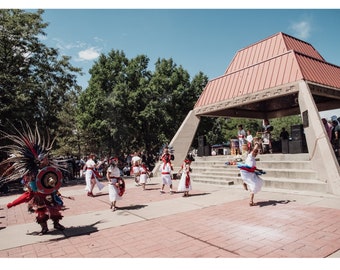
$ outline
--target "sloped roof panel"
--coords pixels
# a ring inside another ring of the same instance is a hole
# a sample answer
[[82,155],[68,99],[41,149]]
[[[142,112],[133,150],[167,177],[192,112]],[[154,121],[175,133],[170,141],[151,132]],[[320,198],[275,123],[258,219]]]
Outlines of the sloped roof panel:
[[312,45],[308,43],[285,34],[284,33],[283,38],[285,43],[287,47],[287,50],[293,50],[302,54],[304,54],[313,58],[315,58],[322,61],[325,61],[323,57],[316,51]]
[[263,62],[238,71],[236,72],[224,75],[209,82],[198,100],[195,107],[203,106],[216,103],[223,100],[231,99],[236,97],[253,93],[268,88],[273,87],[302,79],[302,75],[299,71],[299,67],[294,59],[294,54],[292,51]]
[[300,54],[296,54],[296,58],[299,65],[302,73],[305,80],[316,83],[328,86],[335,88],[340,88],[340,67],[312,58]]
[[234,58],[227,70],[225,74],[231,73],[263,61],[264,61],[288,51],[284,42],[282,38],[282,32],[275,35],[252,45],[245,48],[239,51]]
[[327,63],[319,53],[310,44],[280,32],[274,35],[241,50],[237,52],[223,76],[210,80],[196,103],[195,108],[211,106],[221,109],[218,104],[225,101],[229,102],[241,97],[246,99],[248,96],[266,89],[273,89],[280,86],[290,84],[300,80],[305,80],[314,83],[335,88],[340,91],[340,67]]
[[313,46],[308,43],[295,38],[280,32],[274,35],[238,51],[227,70],[226,70],[225,74],[231,73],[236,71],[269,59],[277,56],[287,52],[293,50],[302,54],[324,61],[323,57],[315,50]]

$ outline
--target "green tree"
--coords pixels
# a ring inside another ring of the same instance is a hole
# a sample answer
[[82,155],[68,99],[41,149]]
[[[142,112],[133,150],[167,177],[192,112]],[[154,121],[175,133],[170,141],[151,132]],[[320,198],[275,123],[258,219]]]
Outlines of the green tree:
[[0,14],[0,117],[2,124],[7,125],[5,119],[9,119],[14,125],[23,120],[31,124],[37,122],[39,127],[50,130],[53,135],[57,135],[60,124],[59,112],[63,110],[63,106],[80,91],[80,87],[77,85],[76,76],[81,70],[72,66],[69,62],[70,57],[64,56],[59,57],[57,49],[49,48],[40,41],[39,37],[46,35],[44,31],[48,24],[43,22],[41,16],[44,11],[39,9],[37,12],[28,12],[16,9],[2,9]]
[[142,122],[140,117],[140,113],[144,108],[150,94],[147,93],[147,89],[150,73],[147,69],[149,60],[146,56],[142,55],[130,60],[126,58],[124,52],[112,50],[107,56],[101,55],[90,71],[91,77],[88,88],[80,95],[77,118],[80,127],[86,135],[85,141],[89,142],[86,148],[87,151],[106,152],[110,154],[113,152],[119,153],[138,146],[141,141],[142,131]]
[[77,119],[82,134],[86,134],[83,141],[87,141],[86,152],[90,151],[115,153],[128,152],[136,150],[145,150],[155,152],[165,143],[169,143],[189,111],[192,109],[208,79],[200,72],[191,83],[189,74],[182,67],[175,64],[172,59],[158,59],[153,73],[148,70],[149,59],[143,54],[128,60],[123,52],[113,50],[107,55],[101,55],[99,59],[90,70],[91,77],[89,87],[80,95],[77,112]]

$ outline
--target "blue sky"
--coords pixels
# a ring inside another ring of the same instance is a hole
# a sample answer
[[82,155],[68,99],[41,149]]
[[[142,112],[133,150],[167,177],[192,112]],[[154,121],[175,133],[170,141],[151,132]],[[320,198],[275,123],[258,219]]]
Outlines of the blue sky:
[[[58,48],[61,54],[72,56],[72,63],[76,66],[82,67],[86,73],[101,53],[107,54],[111,49],[124,51],[128,58],[133,58],[140,54],[144,54],[150,58],[149,68],[153,70],[154,64],[158,58],[173,59],[175,63],[187,70],[192,77],[201,71],[211,79],[222,75],[238,50],[278,32],[283,32],[312,44],[326,60],[340,66],[340,10],[286,10],[278,9],[270,10],[260,9],[240,10],[230,9],[218,10],[206,9],[202,10],[194,9],[171,10],[167,9],[81,9],[47,9],[43,15],[44,21],[50,24],[46,29],[47,36],[44,42],[48,45]],[[80,84],[85,87],[89,78],[88,74],[79,80]]]
[[[82,68],[85,75],[79,77],[79,84],[85,88],[90,77],[88,71],[101,54],[106,54],[112,50],[122,50],[129,59],[141,54],[145,55],[150,59],[149,66],[150,71],[154,69],[154,64],[158,58],[173,59],[176,64],[187,70],[192,78],[201,71],[211,79],[222,75],[232,60],[238,50],[279,32],[283,32],[310,43],[328,62],[340,66],[340,9],[326,7],[314,8],[295,8],[288,6],[284,8],[262,8],[256,9],[245,6],[241,8],[201,8],[181,6],[169,9],[163,8],[140,9],[138,5],[127,8],[89,8],[77,5],[71,7],[60,5],[56,8],[41,6],[45,11],[42,19],[50,25],[45,29],[47,36],[43,39],[46,45],[59,49],[60,54],[71,56],[73,65]],[[260,1],[253,1],[261,7],[264,3]],[[152,6],[152,1],[148,1],[146,6]],[[34,3],[33,7],[40,6]]]

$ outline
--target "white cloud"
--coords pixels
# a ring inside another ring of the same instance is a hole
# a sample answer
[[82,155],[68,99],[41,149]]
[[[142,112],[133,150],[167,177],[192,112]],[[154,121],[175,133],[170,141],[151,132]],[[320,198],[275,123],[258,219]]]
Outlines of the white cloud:
[[96,41],[94,42],[100,42],[101,43],[105,41],[103,40],[104,39],[97,37],[92,38]]
[[311,26],[309,22],[305,21],[301,21],[299,22],[293,23],[291,27],[294,32],[295,32],[294,36],[301,39],[305,39],[309,38],[311,30]]
[[83,48],[86,46],[86,43],[79,41],[78,41],[71,43],[67,43],[62,40],[58,38],[53,38],[53,46],[57,47],[58,48],[63,51],[66,50],[76,49]]
[[81,61],[84,61],[96,59],[100,54],[100,50],[93,47],[90,48],[86,49],[87,50],[83,50],[79,52],[78,53],[79,59],[77,60]]

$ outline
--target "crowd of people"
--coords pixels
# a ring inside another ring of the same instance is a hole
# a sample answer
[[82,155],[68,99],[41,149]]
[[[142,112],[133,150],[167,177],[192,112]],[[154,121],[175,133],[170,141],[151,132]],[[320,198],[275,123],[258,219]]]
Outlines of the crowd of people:
[[[62,218],[63,202],[64,197],[60,194],[59,189],[62,183],[64,169],[49,157],[50,144],[41,145],[41,140],[38,135],[34,138],[32,130],[17,134],[3,134],[8,139],[12,139],[14,144],[7,146],[9,158],[1,162],[2,167],[7,168],[2,172],[2,176],[7,182],[20,178],[24,188],[24,193],[13,201],[8,203],[6,207],[10,208],[22,203],[28,203],[28,211],[36,213],[36,221],[42,227],[40,235],[46,234],[49,230],[47,226],[47,220],[51,219],[56,230],[65,230],[64,226],[59,223]],[[156,162],[160,162],[161,184],[160,194],[165,193],[168,186],[170,194],[178,192],[183,193],[183,197],[188,197],[192,187],[192,182],[190,174],[192,170],[190,166],[193,159],[188,157],[184,160],[178,172],[174,174],[172,162],[174,155],[166,145],[158,158],[143,152],[136,152],[132,155],[125,155],[121,157],[113,157],[97,160],[94,153],[79,161],[80,172],[84,175],[86,196],[95,197],[94,192],[95,187],[100,191],[106,186],[102,180],[106,180],[109,191],[108,198],[112,211],[118,210],[117,201],[122,200],[125,190],[125,184],[124,175],[132,175],[136,186],[141,186],[143,191],[147,190],[146,185],[151,176]],[[242,163],[237,164],[243,181],[244,188],[250,192],[249,206],[255,206],[254,195],[262,189],[263,181],[260,176],[264,171],[256,167],[256,155],[264,149],[259,142],[255,140],[250,131],[245,132],[242,125],[238,125],[239,152],[245,151],[243,145],[247,145],[246,160]],[[339,144],[340,126],[338,117],[333,116],[330,121],[322,119],[328,137],[337,157],[339,157]],[[256,134],[261,136],[261,143],[267,145],[271,151],[271,133],[273,129],[268,119],[263,119],[263,131]],[[173,188],[173,180],[176,175],[179,180],[176,192]],[[282,128],[280,136],[287,139],[288,133]],[[37,129],[34,134],[39,134]]]
[[242,124],[238,125],[237,135],[238,139],[238,148],[236,152],[236,153],[240,155],[245,154],[249,154],[252,150],[254,146],[254,145],[258,145],[258,151],[262,154],[267,152],[272,153],[272,141],[271,132],[273,131],[273,127],[270,123],[268,119],[263,119],[261,132],[257,130],[255,138],[252,134],[250,129],[245,130]]
[[[110,210],[115,211],[119,208],[116,202],[122,200],[125,190],[125,183],[123,170],[119,166],[119,157],[114,157],[96,162],[96,154],[91,153],[84,163],[82,170],[84,172],[86,185],[84,190],[87,192],[87,196],[94,197],[93,191],[96,186],[99,191],[106,186],[99,180],[106,180],[108,184],[109,192]],[[173,183],[174,175],[178,175],[180,180],[179,181],[177,191],[183,193],[183,197],[189,197],[189,191],[192,190],[192,182],[190,177],[191,167],[190,169],[191,160],[190,158],[186,158],[177,173],[173,173],[173,166],[171,162],[174,158],[174,154],[170,152],[168,147],[164,147],[163,151],[159,158],[161,177],[161,194],[165,193],[165,187],[168,186],[170,194],[176,193],[173,189]],[[146,185],[152,174],[151,170],[143,160],[141,153],[135,152],[129,159],[130,171],[129,175],[133,177],[136,186],[141,186],[143,191],[147,190]],[[98,174],[98,169],[105,162],[108,164],[105,175]]]
[[[247,137],[245,137],[245,133],[242,125],[238,125],[238,135],[240,146],[242,142],[243,144],[248,143],[248,152],[245,161],[241,163],[238,163],[238,167],[240,170],[240,175],[243,181],[243,185],[245,190],[250,191],[250,200],[249,205],[252,206],[257,205],[254,201],[254,195],[260,191],[263,184],[263,179],[259,176],[266,173],[264,171],[256,167],[256,157],[259,152],[263,150],[263,146],[256,140],[251,136],[249,132]],[[340,117],[332,116],[330,120],[323,118],[322,119],[326,132],[331,144],[337,158],[339,158],[340,150]],[[263,131],[258,133],[262,136],[261,144],[268,144],[269,149],[271,149],[271,142],[270,133],[273,129],[269,123],[269,119],[263,119]],[[284,127],[282,129],[280,135],[281,140],[289,140],[289,134]],[[240,149],[241,152],[241,146]]]
[[[49,230],[47,222],[51,218],[55,230],[64,230],[65,228],[60,222],[63,217],[62,212],[65,208],[63,198],[75,199],[72,197],[66,197],[61,194],[59,190],[63,183],[65,176],[64,172],[75,171],[72,164],[76,162],[70,162],[70,168],[65,159],[53,159],[50,153],[54,140],[46,139],[42,137],[36,125],[34,130],[27,124],[22,124],[22,131],[14,127],[11,133],[0,130],[1,139],[6,139],[6,143],[0,148],[7,156],[0,161],[0,182],[1,186],[5,184],[20,180],[23,189],[23,193],[13,201],[7,203],[7,208],[11,208],[21,204],[26,203],[28,212],[36,214],[36,221],[41,227],[40,235],[46,234]],[[78,166],[85,179],[85,189],[87,197],[95,197],[94,191],[96,187],[99,191],[103,189],[107,183],[109,192],[108,197],[112,211],[116,211],[117,207],[116,203],[123,198],[125,190],[125,185],[123,168],[130,167],[130,172],[134,177],[137,186],[141,186],[144,191],[146,190],[146,184],[151,175],[151,171],[155,165],[155,160],[142,153],[135,152],[134,155],[127,155],[124,160],[119,160],[119,157],[113,157],[97,160],[94,153],[89,154],[89,156],[79,161]],[[169,185],[172,194],[173,168],[171,162],[174,158],[168,147],[164,147],[164,151],[158,160],[164,165],[159,168],[169,167],[166,180],[162,169],[162,183],[161,193],[164,193],[164,185]],[[178,191],[184,192],[185,197],[189,196],[189,190],[191,190],[190,171],[190,163],[187,159],[181,170],[183,181]],[[122,169],[121,161],[124,166]]]
[[340,156],[340,117],[338,117],[335,115],[328,120],[326,118],[322,118],[322,121],[324,125],[326,132],[331,144],[335,154],[338,159]]
[[[10,159],[4,163],[12,166],[14,163],[22,165],[18,167],[13,167],[15,177],[21,177],[24,189],[24,193],[13,201],[8,203],[6,207],[10,208],[26,202],[28,206],[28,211],[36,213],[36,222],[41,225],[41,230],[40,235],[46,234],[49,230],[47,226],[47,219],[53,219],[54,228],[58,230],[63,230],[66,228],[58,222],[63,218],[61,212],[64,208],[63,197],[59,191],[62,184],[62,168],[56,167],[45,148],[41,148],[36,141],[30,142],[30,139],[24,136],[20,146],[27,155],[18,157],[9,164]],[[119,161],[118,157],[111,157],[107,159],[97,160],[96,154],[92,153],[84,160],[82,169],[85,181],[85,194],[89,197],[95,197],[95,188],[101,191],[107,184],[108,188],[108,199],[110,203],[110,209],[115,212],[118,209],[117,202],[122,200],[125,190],[125,184],[124,175],[119,165]],[[173,166],[171,162],[174,158],[168,147],[165,147],[157,162],[161,163],[160,167],[162,186],[160,190],[161,194],[165,193],[165,186],[169,186],[171,194],[178,192],[183,193],[183,197],[188,197],[192,186],[190,177],[191,167],[190,169],[191,160],[185,159],[180,169],[177,173],[173,173]],[[147,182],[152,176],[151,171],[144,161],[140,153],[136,152],[131,156],[131,166],[130,175],[132,175],[137,186],[141,186],[143,191],[147,190],[146,187]],[[177,191],[173,190],[172,182],[175,175],[179,175],[180,180]],[[107,167],[104,174],[97,169],[107,162]],[[16,138],[13,136],[14,142],[12,149],[16,149]],[[43,149],[39,152],[35,152],[34,149]],[[27,169],[26,173],[19,169]],[[47,171],[43,174],[40,172]]]
[[[92,197],[94,196],[93,191],[96,186],[100,192],[104,186],[99,180],[105,177],[109,183],[109,195],[112,209],[117,210],[116,201],[121,198],[124,192],[119,195],[119,188],[120,184],[126,185],[123,178],[125,175],[123,169],[119,168],[119,157],[113,157],[103,161],[95,162],[96,154],[91,153],[85,162],[82,170],[85,176],[85,181],[86,185],[85,190],[87,192],[87,196]],[[172,182],[175,175],[179,175],[180,180],[177,192],[184,192],[184,197],[189,197],[189,191],[193,188],[191,187],[190,174],[191,170],[190,166],[192,159],[189,157],[184,160],[178,173],[173,173],[173,166],[171,162],[174,158],[173,154],[167,146],[165,146],[162,153],[159,157],[162,185],[160,190],[161,194],[165,193],[165,186],[169,186],[170,192],[172,195],[174,192]],[[146,185],[152,176],[152,170],[143,159],[142,154],[136,151],[129,160],[129,169],[130,167],[129,175],[134,177],[135,186],[141,186],[144,192],[146,189]],[[105,175],[99,174],[98,169],[103,163],[107,163],[108,164]]]

